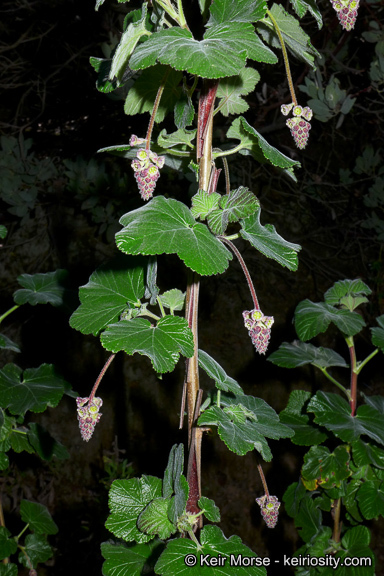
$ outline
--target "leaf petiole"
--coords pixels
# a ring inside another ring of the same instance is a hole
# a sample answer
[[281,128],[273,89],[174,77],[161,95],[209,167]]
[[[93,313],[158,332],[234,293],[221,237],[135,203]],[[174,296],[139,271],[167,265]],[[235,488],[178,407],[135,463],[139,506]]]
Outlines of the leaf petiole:
[[351,401],[351,395],[349,390],[347,389],[335,379],[328,373],[326,368],[319,366],[315,367],[319,368],[322,373],[346,395],[348,400]]
[[361,362],[358,362],[356,368],[356,374],[359,374],[363,367],[379,352],[379,349],[377,347],[366,359]]
[[0,317],[0,323],[9,315],[14,311],[19,308],[19,305],[15,305],[8,310],[1,316]]

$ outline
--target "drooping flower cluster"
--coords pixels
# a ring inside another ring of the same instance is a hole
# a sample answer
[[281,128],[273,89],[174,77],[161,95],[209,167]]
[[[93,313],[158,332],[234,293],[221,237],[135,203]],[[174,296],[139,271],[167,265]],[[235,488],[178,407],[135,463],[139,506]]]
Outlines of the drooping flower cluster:
[[276,526],[278,519],[278,514],[279,508],[281,504],[276,496],[269,496],[265,495],[256,499],[256,502],[259,504],[263,518],[266,523],[268,528],[273,528]]
[[[132,161],[131,165],[134,171],[136,180],[139,188],[140,194],[143,200],[149,200],[153,195],[157,181],[160,176],[159,170],[164,166],[165,158],[164,156],[158,156],[156,153],[142,148],[137,150],[136,156]],[[132,134],[130,141],[130,146],[135,146],[143,144],[146,140],[133,135]]]
[[309,107],[303,107],[292,103],[288,105],[285,104],[281,106],[281,111],[284,116],[288,115],[291,110],[294,117],[287,119],[286,124],[290,129],[296,145],[300,149],[304,149],[307,143],[311,126],[309,122],[311,120],[313,113]]
[[257,352],[264,355],[268,346],[272,326],[274,322],[274,318],[265,316],[259,309],[255,309],[253,310],[243,312],[244,324],[248,331]]
[[356,21],[359,4],[359,0],[331,0],[331,4],[336,12],[338,18],[341,25],[345,30],[349,31],[353,29]]
[[96,425],[100,420],[102,415],[98,412],[103,403],[102,399],[98,397],[94,397],[90,402],[88,397],[84,398],[78,397],[76,398],[77,408],[77,418],[78,418],[81,435],[84,441],[89,441],[94,431]]

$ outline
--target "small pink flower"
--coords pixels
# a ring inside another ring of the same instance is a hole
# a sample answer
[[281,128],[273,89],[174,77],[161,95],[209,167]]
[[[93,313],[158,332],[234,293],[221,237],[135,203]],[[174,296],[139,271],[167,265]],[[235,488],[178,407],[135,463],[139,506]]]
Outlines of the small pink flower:
[[267,496],[265,495],[256,499],[256,502],[259,504],[263,518],[269,528],[273,528],[276,526],[278,519],[278,514],[279,508],[281,504],[276,496]]
[[336,13],[340,23],[343,28],[348,31],[352,30],[355,24],[360,0],[331,0],[331,3]]
[[98,412],[103,403],[102,398],[94,397],[90,402],[88,397],[86,398],[76,397],[77,409],[77,415],[80,430],[83,440],[88,441],[92,436],[96,425],[100,420],[102,415]]
[[145,143],[145,139],[141,138],[139,138],[135,135],[131,135],[130,141],[129,144],[132,147],[136,146],[141,145],[144,143]]
[[253,310],[243,312],[244,324],[248,331],[257,352],[264,355],[268,346],[272,326],[274,322],[274,318],[265,316],[259,309],[255,309]]

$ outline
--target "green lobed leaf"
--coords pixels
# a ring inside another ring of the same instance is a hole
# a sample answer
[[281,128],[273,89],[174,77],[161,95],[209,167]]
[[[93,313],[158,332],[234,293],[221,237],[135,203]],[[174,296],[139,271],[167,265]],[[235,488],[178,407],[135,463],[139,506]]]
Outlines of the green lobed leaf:
[[[303,30],[295,17],[287,13],[285,9],[280,4],[273,4],[270,10],[273,17],[276,21],[287,49],[291,52],[298,58],[306,63],[314,69],[316,68],[314,63],[315,59],[320,57],[319,53],[312,45],[309,37]],[[267,15],[262,21],[257,23],[256,28],[258,32],[262,35],[263,39],[270,43],[274,47],[280,47],[280,42],[275,30],[272,20]]]
[[210,194],[203,190],[199,190],[192,198],[192,203],[191,212],[194,218],[204,220],[211,211],[217,207],[219,202],[222,197],[220,193],[214,192]]
[[221,24],[227,22],[255,22],[261,19],[265,16],[267,7],[264,0],[237,0],[234,4],[233,0],[214,0],[216,1],[210,5],[210,17],[206,25],[211,26]]
[[320,509],[319,509],[309,493],[307,492],[304,497],[300,502],[300,503],[297,515],[294,517],[295,525],[298,529],[298,533],[304,542],[310,541],[314,536],[318,534],[321,529],[322,523],[322,514]]
[[140,300],[144,295],[145,290],[144,281],[147,259],[139,257],[128,257],[124,255],[120,256],[99,268],[91,276],[88,283],[79,289],[79,294],[81,305],[72,315],[70,319],[70,325],[84,334],[91,334],[96,335],[109,324],[117,320],[122,313],[128,308],[140,304]]
[[175,491],[175,483],[179,478],[183,471],[184,465],[184,448],[183,444],[176,444],[172,446],[169,456],[167,466],[164,473],[162,492],[162,496],[165,498],[170,498]]
[[379,516],[384,516],[384,482],[366,480],[361,486],[357,493],[357,498],[360,510],[365,519],[370,520]]
[[209,355],[204,350],[198,350],[198,359],[199,365],[208,375],[211,378],[215,381],[215,386],[220,390],[227,392],[232,392],[239,395],[245,394],[244,393],[240,385],[232,378],[228,376],[223,368]]
[[384,446],[384,421],[381,413],[371,406],[363,405],[358,408],[355,416],[351,417],[351,410],[348,402],[336,394],[319,391],[312,398],[308,406],[308,411],[315,413],[315,422],[331,431],[336,436],[345,442],[351,442],[357,439],[362,435],[366,435],[370,438]]
[[308,340],[316,336],[320,333],[325,332],[331,323],[335,324],[342,333],[347,336],[352,336],[360,332],[365,325],[363,318],[358,313],[337,309],[326,303],[319,302],[315,303],[307,299],[299,303],[295,311],[295,329],[300,339],[304,341]]
[[229,116],[231,114],[240,114],[246,111],[249,107],[243,97],[254,91],[256,85],[260,79],[260,75],[256,70],[246,67],[240,71],[238,75],[222,79],[221,79],[218,87],[216,96],[219,100],[215,113],[219,111],[225,116]]
[[298,261],[297,252],[301,250],[301,246],[289,242],[283,239],[276,231],[273,225],[267,224],[263,226],[260,222],[260,206],[259,209],[252,215],[240,221],[242,227],[240,231],[240,235],[251,243],[254,247],[268,258],[274,259],[281,265],[288,268],[292,271],[296,271],[298,266]]
[[380,327],[376,327],[370,328],[372,341],[372,344],[377,347],[382,351],[384,352],[384,315],[382,315],[378,317],[377,316],[376,320]]
[[227,138],[241,140],[240,152],[247,150],[255,160],[262,164],[269,163],[285,170],[288,175],[296,181],[293,171],[293,167],[300,167],[300,163],[289,158],[280,152],[266,141],[242,116],[234,120],[227,132]]
[[127,28],[123,33],[114,55],[109,76],[110,80],[117,77],[120,82],[128,65],[128,62],[133,52],[141,37],[150,35],[152,33],[146,29],[147,3],[143,3],[142,8],[141,19],[136,22],[130,22]]
[[144,544],[134,544],[130,546],[122,544],[118,544],[107,542],[101,543],[101,551],[105,561],[102,568],[103,575],[108,576],[140,576],[152,572],[153,566],[159,555],[164,548],[164,544],[158,540],[154,540]]
[[6,336],[4,334],[0,334],[0,349],[8,350],[19,353],[21,352],[19,346]]
[[10,538],[11,534],[7,528],[3,526],[0,526],[0,560],[2,560],[9,557],[10,555],[15,553],[17,549],[17,543],[14,538]]
[[163,148],[170,148],[182,145],[194,149],[194,145],[192,145],[192,141],[196,138],[196,129],[189,130],[185,129],[179,129],[175,132],[168,134],[165,128],[160,133],[157,140],[158,145]]
[[109,505],[111,513],[108,517],[106,524],[107,529],[117,537],[129,542],[134,540],[139,543],[144,543],[151,539],[149,535],[142,533],[137,527],[137,518],[149,503],[155,498],[161,497],[162,487],[162,481],[158,478],[150,476],[143,476],[140,478],[133,478],[126,480],[117,480],[113,482],[109,494]]
[[65,380],[56,375],[54,365],[44,364],[37,368],[31,368],[27,369],[23,372],[19,367],[13,364],[7,364],[0,372],[0,405],[4,408],[8,408],[12,414],[23,415],[29,410],[35,412],[43,412],[48,406],[52,407],[56,407],[65,392],[69,386]]
[[349,310],[352,311],[361,304],[368,301],[366,297],[371,294],[370,288],[360,280],[343,280],[335,283],[324,295],[325,302],[333,306],[340,306]]
[[302,475],[304,483],[309,480],[315,480],[325,488],[332,488],[334,485],[339,487],[341,482],[349,477],[352,473],[349,467],[350,454],[347,446],[343,445],[337,447],[332,454],[327,447],[321,446],[312,446],[304,457],[304,464],[302,468]]
[[175,310],[180,312],[184,308],[185,302],[185,292],[181,292],[180,290],[176,289],[172,289],[159,296],[159,299],[164,307],[169,308],[172,315]]
[[175,494],[172,498],[168,510],[168,517],[173,524],[176,524],[178,519],[185,513],[187,503],[189,494],[189,486],[186,478],[182,474],[175,480]]
[[320,368],[327,368],[333,366],[348,367],[343,357],[331,349],[328,348],[318,347],[299,341],[295,341],[292,343],[284,343],[280,345],[279,349],[272,353],[268,358],[269,361],[276,365],[287,368],[294,368],[305,365],[310,364]]
[[149,357],[155,370],[160,373],[168,372],[173,370],[179,358],[180,353],[188,358],[194,355],[193,335],[185,319],[177,316],[165,316],[159,320],[154,327],[148,319],[136,317],[130,320],[124,320],[108,326],[101,336],[101,344],[108,350],[115,353],[122,350],[131,355],[136,352]]
[[[111,69],[112,59],[110,58],[107,59],[103,58],[90,57],[90,64],[98,74],[96,85],[97,90],[103,93],[107,94],[112,92],[118,88],[119,82],[115,79],[111,81],[109,78],[110,71]],[[124,83],[124,75],[122,80]]]
[[[262,565],[262,558],[258,559],[259,565],[239,566],[230,565],[230,557],[242,560],[238,557],[257,558],[257,555],[243,544],[238,536],[231,536],[228,540],[217,526],[205,526],[200,533],[200,546],[188,538],[177,538],[168,542],[166,548],[155,565],[155,573],[164,576],[198,576],[202,575],[211,576],[266,576],[266,571]],[[223,566],[208,566],[202,562],[202,558],[208,559],[211,557],[227,559]],[[196,556],[196,564],[192,566],[185,562],[185,558],[191,554]]]
[[306,408],[311,397],[311,393],[303,390],[293,390],[290,395],[288,405],[279,415],[280,421],[288,426],[294,431],[294,435],[291,440],[296,445],[310,446],[322,443],[327,438],[327,434],[311,421],[311,419],[306,412]]
[[322,15],[318,8],[315,0],[290,0],[291,5],[300,19],[304,17],[308,10],[312,14],[316,21],[318,28],[321,29],[323,23],[322,19]]
[[191,74],[206,78],[213,79],[236,75],[245,65],[247,57],[261,62],[276,63],[276,57],[271,50],[260,41],[255,34],[252,24],[245,22],[230,22],[208,27],[202,41],[196,41],[188,30],[176,27],[154,33],[149,39],[137,47],[129,62],[130,68],[135,70],[148,68],[156,63],[167,64],[178,70],[184,70]]
[[201,497],[198,501],[198,505],[200,509],[204,511],[204,515],[209,521],[214,522],[220,522],[221,518],[219,509],[216,505],[214,501],[206,497]]
[[40,425],[36,423],[29,423],[28,441],[29,443],[41,458],[46,461],[51,461],[53,457],[60,459],[65,459],[69,458],[69,454],[66,448],[61,443],[54,439],[48,431]]
[[9,564],[0,564],[0,576],[18,576],[18,569],[17,565],[12,563],[7,563]]
[[175,525],[168,519],[168,508],[170,501],[166,498],[159,497],[152,500],[140,514],[137,520],[137,527],[143,532],[152,536],[159,536],[160,539],[165,540],[169,538],[177,530]]
[[182,203],[172,199],[167,199],[161,196],[153,199],[144,206],[123,216],[119,222],[125,227],[116,234],[116,243],[118,248],[125,253],[150,255],[165,253],[169,254],[176,253],[185,263],[189,268],[202,275],[211,275],[221,273],[227,268],[232,256],[230,252],[212,235],[204,224],[196,222],[188,208]]
[[359,439],[351,443],[353,460],[356,466],[360,467],[372,464],[374,466],[380,469],[384,469],[384,450],[376,446],[372,443],[367,443]]
[[346,494],[343,498],[343,503],[346,509],[346,515],[349,520],[351,519],[355,523],[362,523],[364,520],[359,507],[357,499],[357,493],[362,483],[361,479],[357,480],[353,479],[347,484],[346,490]]
[[25,540],[25,550],[26,556],[22,551],[19,555],[19,562],[27,568],[30,568],[29,561],[31,562],[33,567],[36,568],[39,563],[43,563],[50,559],[53,555],[53,551],[51,547],[48,543],[45,535],[39,534],[29,534]]
[[58,528],[56,524],[53,520],[47,508],[41,504],[22,499],[20,506],[20,514],[23,521],[28,524],[30,529],[37,534],[55,534],[58,532]]
[[27,303],[31,305],[51,303],[50,304],[56,307],[64,304],[65,283],[68,273],[66,270],[55,270],[57,271],[46,273],[40,273],[32,275],[27,274],[23,274],[18,277],[18,283],[24,288],[17,290],[14,294],[14,301],[19,305]]
[[209,227],[214,234],[220,235],[224,233],[229,222],[236,222],[253,214],[260,209],[260,204],[254,194],[244,187],[239,187],[238,189],[230,191],[228,195],[221,196],[218,205],[208,214],[207,221]]
[[[340,566],[338,570],[338,576],[365,576],[374,576],[375,572],[375,563],[373,551],[369,548],[370,536],[370,532],[366,526],[356,526],[345,533],[341,541],[342,549],[336,554],[336,558],[340,558]],[[350,561],[343,566],[346,557],[351,559],[364,558],[371,562],[365,564],[349,566]]]
[[29,441],[28,429],[24,427],[20,427],[18,428],[14,428],[10,436],[10,440],[12,449],[17,453],[21,453],[21,452],[25,451],[31,454],[35,452],[35,450]]
[[[181,72],[170,69],[166,66],[156,65],[157,66],[148,65],[152,67],[144,71],[129,90],[124,106],[125,114],[133,116],[147,112],[152,113],[154,103],[160,84],[165,82],[163,92],[155,118],[155,122],[159,123],[163,121],[167,113],[172,111],[180,96],[181,91],[180,82],[182,76]],[[145,46],[147,41],[136,49],[137,51],[141,46]]]
[[377,410],[383,415],[384,415],[384,397],[382,396],[377,395],[369,396],[365,394],[361,393],[367,405],[371,406]]

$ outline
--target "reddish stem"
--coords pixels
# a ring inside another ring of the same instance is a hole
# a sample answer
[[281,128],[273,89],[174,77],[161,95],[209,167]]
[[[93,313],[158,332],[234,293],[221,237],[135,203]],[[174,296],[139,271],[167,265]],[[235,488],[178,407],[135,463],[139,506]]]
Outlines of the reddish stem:
[[116,355],[117,354],[111,354],[108,359],[101,371],[94,385],[89,398],[90,403],[93,399],[95,395],[99,385],[108,368]]
[[269,499],[270,496],[268,488],[264,474],[261,464],[258,463],[257,466],[258,470],[263,486],[265,494],[265,496]]

